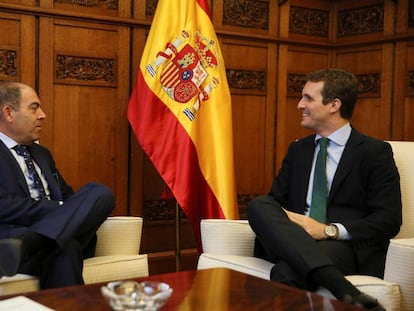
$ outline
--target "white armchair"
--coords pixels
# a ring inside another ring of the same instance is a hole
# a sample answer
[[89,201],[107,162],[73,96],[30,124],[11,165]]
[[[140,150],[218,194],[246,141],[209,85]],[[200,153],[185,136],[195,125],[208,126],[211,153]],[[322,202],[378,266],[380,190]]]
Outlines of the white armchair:
[[[109,217],[101,226],[97,232],[98,239],[95,257],[89,258],[84,261],[83,277],[86,284],[149,276],[147,254],[139,254],[139,250],[141,242],[143,220],[141,217],[119,216],[115,217]],[[22,274],[18,274],[12,277],[4,277],[0,278],[0,295],[15,294],[39,290],[38,279],[33,276]]]
[[[384,279],[361,275],[352,275],[346,277],[362,291],[377,298],[387,311],[403,311],[414,310],[414,183],[414,142],[404,142],[390,141],[401,178],[401,184],[403,208],[403,223],[400,233],[391,241],[387,255]],[[197,269],[203,269],[215,267],[226,267],[265,279],[269,279],[273,264],[267,261],[253,257],[253,252],[255,235],[246,220],[231,220],[209,219],[201,221],[201,233],[203,252],[199,258]],[[326,289],[321,289],[318,293],[325,295],[331,295]]]

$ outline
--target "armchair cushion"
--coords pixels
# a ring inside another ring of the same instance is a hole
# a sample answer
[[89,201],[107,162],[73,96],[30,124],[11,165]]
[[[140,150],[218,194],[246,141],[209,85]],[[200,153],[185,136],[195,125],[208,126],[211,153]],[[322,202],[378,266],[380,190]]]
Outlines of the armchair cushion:
[[0,295],[11,295],[21,293],[34,291],[39,288],[39,282],[37,278],[30,275],[22,274],[18,274],[11,277],[5,277],[0,278]]
[[205,269],[217,267],[229,268],[247,274],[259,277],[263,279],[269,280],[270,276],[270,271],[273,266],[273,264],[265,260],[258,258],[250,256],[226,255],[220,254],[204,253],[200,255],[198,262],[197,269]]
[[[121,216],[109,217],[101,226],[96,233],[98,237],[95,256],[84,261],[83,277],[86,284],[93,283],[148,276],[148,260],[146,254],[139,254],[140,245],[142,233],[142,227],[143,219],[139,217]],[[4,277],[0,278],[0,295],[16,294],[26,292],[35,291],[39,289],[38,279],[34,276],[18,274],[12,277]]]
[[84,261],[84,267],[83,276],[86,284],[110,281],[113,280],[119,280],[147,276],[148,274],[147,255],[110,255],[108,256],[102,256],[89,258]]

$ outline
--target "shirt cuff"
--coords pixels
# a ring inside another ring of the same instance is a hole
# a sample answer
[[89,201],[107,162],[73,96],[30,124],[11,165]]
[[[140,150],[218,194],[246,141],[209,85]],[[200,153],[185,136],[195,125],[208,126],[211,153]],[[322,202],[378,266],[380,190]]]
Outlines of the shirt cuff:
[[338,223],[333,223],[338,229],[338,240],[351,240],[352,238],[352,236],[350,234],[342,224]]

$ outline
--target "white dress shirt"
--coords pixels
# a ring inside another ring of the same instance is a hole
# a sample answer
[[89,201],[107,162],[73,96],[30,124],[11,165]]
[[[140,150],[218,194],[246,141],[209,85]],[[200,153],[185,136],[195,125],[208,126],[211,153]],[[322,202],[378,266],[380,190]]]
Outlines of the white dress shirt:
[[[349,123],[345,124],[345,125],[328,136],[329,142],[327,150],[328,154],[327,159],[326,169],[328,185],[328,192],[330,191],[333,179],[339,162],[341,158],[346,144],[350,136],[352,129]],[[313,160],[312,168],[310,176],[307,197],[306,201],[307,205],[306,215],[309,215],[311,203],[313,184],[314,173],[316,158],[319,151],[319,144],[316,143],[321,137],[320,135],[316,135],[315,140],[315,144],[317,144],[314,155]],[[351,239],[351,235],[349,233],[343,225],[339,223],[334,223],[337,227],[339,231],[338,239],[345,240]]]

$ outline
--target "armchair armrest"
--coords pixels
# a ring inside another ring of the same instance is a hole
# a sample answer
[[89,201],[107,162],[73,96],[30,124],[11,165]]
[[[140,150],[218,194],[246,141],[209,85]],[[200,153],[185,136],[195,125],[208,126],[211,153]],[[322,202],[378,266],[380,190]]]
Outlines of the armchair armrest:
[[391,239],[386,258],[386,263],[384,273],[384,279],[385,281],[397,283],[400,287],[401,297],[401,310],[414,310],[414,271],[413,267],[414,257],[414,238],[407,238],[403,239]]
[[142,232],[143,219],[141,217],[123,216],[116,216],[114,217],[108,217],[106,221],[100,227],[97,232],[98,239],[97,243],[95,256],[120,255],[135,255],[139,254]]
[[215,219],[204,219],[200,223],[203,252],[206,253],[227,255],[246,256],[253,256],[255,235],[249,225],[247,220],[237,220]]

